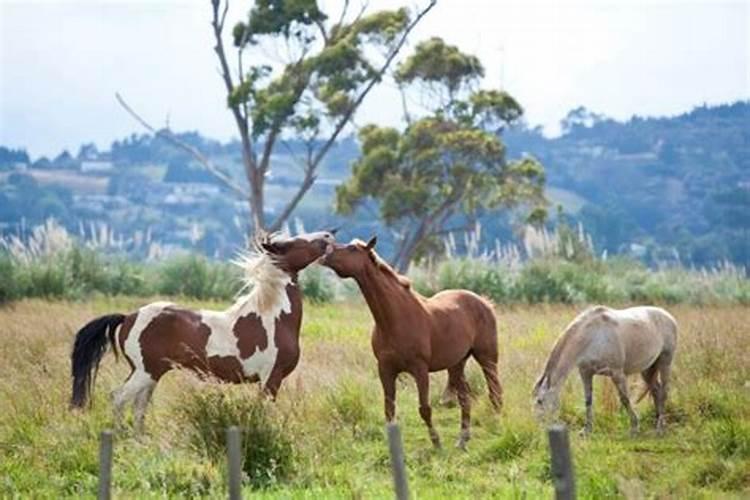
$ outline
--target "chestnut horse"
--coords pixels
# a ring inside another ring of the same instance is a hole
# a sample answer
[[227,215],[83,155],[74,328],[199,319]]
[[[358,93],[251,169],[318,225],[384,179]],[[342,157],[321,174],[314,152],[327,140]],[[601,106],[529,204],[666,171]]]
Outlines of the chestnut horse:
[[181,367],[228,382],[259,382],[270,397],[275,398],[282,381],[296,366],[300,355],[299,334],[302,316],[302,299],[297,283],[297,273],[332,249],[334,238],[333,231],[305,234],[290,238],[268,236],[256,244],[255,252],[242,255],[236,262],[244,271],[245,292],[225,311],[189,310],[167,302],[153,302],[130,314],[110,314],[91,321],[77,333],[72,354],[72,390],[71,407],[83,407],[90,395],[96,371],[109,342],[116,356],[119,349],[132,369],[124,384],[113,392],[116,424],[120,422],[125,404],[133,401],[136,431],[142,430],[145,411],[155,386],[163,375],[175,367]]
[[372,344],[384,393],[385,418],[390,422],[395,418],[396,377],[403,372],[408,372],[415,378],[418,391],[421,417],[428,428],[432,443],[436,448],[440,448],[440,439],[433,426],[429,398],[429,373],[448,369],[450,387],[456,388],[461,409],[461,431],[457,446],[464,450],[470,437],[470,395],[464,372],[466,361],[471,355],[481,366],[488,385],[490,400],[496,409],[500,409],[502,392],[497,373],[498,352],[496,322],[492,306],[488,301],[467,290],[450,290],[441,292],[430,298],[423,297],[411,289],[408,279],[398,274],[374,252],[376,240],[374,236],[367,244],[356,239],[348,245],[335,244],[332,252],[328,252],[322,262],[342,277],[356,280],[367,302],[375,321],[372,337]]

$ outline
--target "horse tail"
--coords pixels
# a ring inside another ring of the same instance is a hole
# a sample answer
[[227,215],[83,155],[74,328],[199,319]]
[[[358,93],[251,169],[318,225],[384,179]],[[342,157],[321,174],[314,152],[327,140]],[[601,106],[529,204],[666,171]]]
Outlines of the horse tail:
[[84,326],[77,332],[71,356],[72,394],[70,404],[71,408],[82,408],[89,399],[100,361],[107,349],[109,342],[117,358],[117,352],[115,338],[115,329],[126,320],[124,314],[111,314],[94,319]]
[[653,369],[651,374],[649,380],[646,381],[646,386],[643,391],[640,395],[636,400],[636,404],[640,403],[646,396],[648,394],[652,392],[652,387],[657,383],[658,371],[657,369]]

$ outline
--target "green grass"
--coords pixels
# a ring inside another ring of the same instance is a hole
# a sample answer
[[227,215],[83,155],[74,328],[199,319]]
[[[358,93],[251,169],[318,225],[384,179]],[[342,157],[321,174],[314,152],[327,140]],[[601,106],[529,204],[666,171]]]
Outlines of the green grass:
[[[226,498],[225,467],[219,428],[233,420],[249,429],[269,431],[251,438],[268,457],[289,457],[282,474],[278,467],[258,481],[246,478],[244,495],[248,498],[392,498],[389,460],[383,425],[382,393],[368,339],[372,323],[367,309],[360,303],[305,304],[301,363],[283,385],[276,404],[260,403],[256,386],[214,386],[182,373],[172,372],[159,384],[146,420],[147,434],[139,439],[129,429],[115,437],[114,498]],[[750,410],[747,308],[674,306],[671,310],[680,324],[679,347],[674,369],[666,437],[655,436],[654,415],[648,398],[636,407],[642,418],[641,435],[628,437],[628,419],[619,409],[615,391],[607,379],[594,379],[595,429],[590,439],[580,438],[577,433],[584,419],[580,382],[573,375],[563,391],[561,417],[570,427],[579,498],[747,498],[750,493],[749,427]],[[145,301],[137,298],[101,298],[73,303],[25,300],[0,308],[0,457],[0,498],[94,498],[96,490],[98,432],[112,425],[108,393],[128,375],[126,365],[107,354],[98,377],[92,410],[79,413],[69,413],[69,354],[74,333],[87,319],[105,312],[130,310]],[[545,432],[531,417],[530,391],[554,339],[579,308],[574,306],[505,306],[497,310],[501,342],[500,372],[504,390],[504,409],[499,416],[492,411],[478,367],[471,361],[469,379],[476,394],[472,413],[473,433],[467,454],[453,448],[459,429],[459,409],[434,407],[434,421],[446,448],[435,452],[417,412],[416,390],[410,377],[399,378],[397,411],[404,438],[408,476],[414,498],[549,498],[553,494]],[[432,400],[436,403],[445,380],[444,373],[432,376]],[[190,300],[186,306],[219,308],[227,304]],[[640,381],[632,380],[632,393],[640,389]]]

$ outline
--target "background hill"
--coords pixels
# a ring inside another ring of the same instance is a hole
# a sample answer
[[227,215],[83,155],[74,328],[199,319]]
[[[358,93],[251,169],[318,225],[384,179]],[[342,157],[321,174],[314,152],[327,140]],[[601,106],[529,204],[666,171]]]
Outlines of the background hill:
[[[592,236],[597,252],[631,254],[651,263],[667,260],[702,266],[726,259],[745,266],[750,265],[750,101],[714,107],[700,107],[674,118],[634,118],[622,123],[580,108],[571,111],[562,122],[562,136],[547,139],[538,128],[519,127],[504,132],[510,158],[528,154],[540,160],[546,168],[552,215],[559,204],[567,221],[581,222]],[[23,150],[0,149],[0,233],[20,233],[52,216],[72,232],[98,235],[102,243],[138,257],[152,254],[156,245],[161,253],[187,247],[212,256],[228,256],[243,242],[248,216],[247,204],[228,193],[186,155],[159,139],[136,134],[113,143],[108,151],[101,152],[92,144],[83,144],[76,154],[64,151],[54,158],[32,158]],[[358,143],[351,137],[339,141],[320,171],[319,180],[294,215],[309,228],[344,223],[344,237],[376,232],[381,236],[381,247],[387,255],[391,239],[366,206],[348,220],[332,214],[334,187],[349,175],[349,165],[358,154]],[[304,143],[289,140],[285,154],[274,157],[266,195],[272,213],[291,195],[301,175],[296,157],[304,153]],[[179,137],[200,149],[229,174],[242,178],[239,145],[233,142],[223,144],[191,131]],[[482,218],[482,245],[494,248],[496,239],[506,242],[514,237],[514,221],[490,213]]]

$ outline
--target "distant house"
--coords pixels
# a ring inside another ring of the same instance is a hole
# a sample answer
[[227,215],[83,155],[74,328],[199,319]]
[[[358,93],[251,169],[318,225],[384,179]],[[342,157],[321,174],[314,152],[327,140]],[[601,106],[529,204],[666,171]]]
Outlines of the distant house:
[[195,204],[204,202],[208,199],[218,196],[221,192],[220,187],[214,184],[198,183],[187,182],[174,184],[169,194],[164,199],[164,203],[168,205],[191,204]]
[[107,173],[111,172],[114,168],[114,163],[110,160],[85,160],[81,161],[80,165],[80,169],[82,173]]

